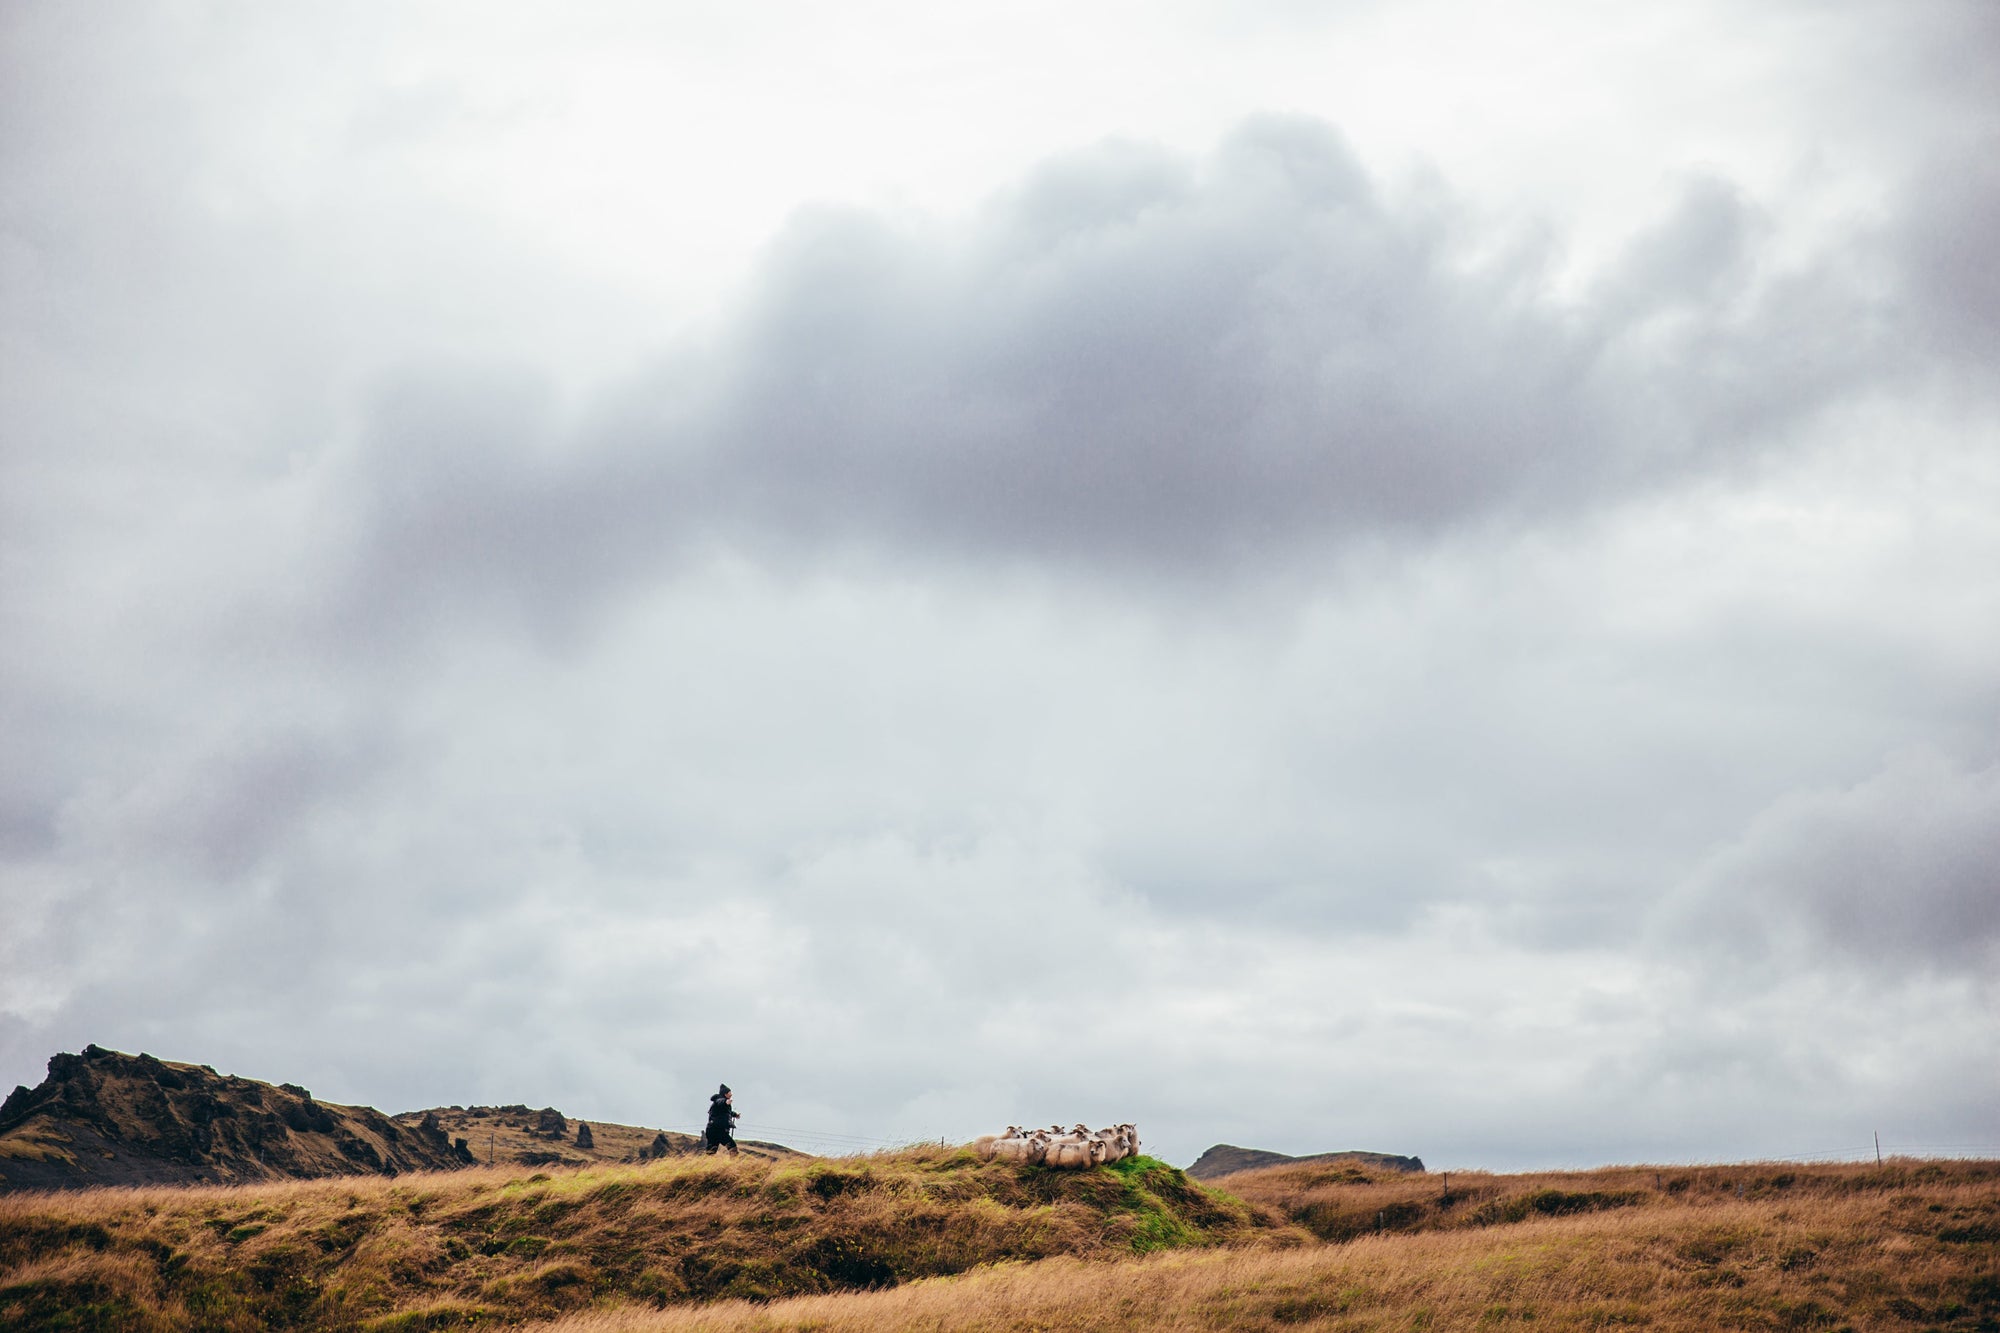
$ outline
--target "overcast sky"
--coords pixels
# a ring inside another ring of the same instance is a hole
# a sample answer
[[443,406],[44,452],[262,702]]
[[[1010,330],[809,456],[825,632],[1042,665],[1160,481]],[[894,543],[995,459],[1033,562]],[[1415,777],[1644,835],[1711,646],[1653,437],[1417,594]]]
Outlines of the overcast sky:
[[1297,1152],[1366,1147],[1468,1168],[1856,1153],[1869,1146],[2000,1152],[2000,67],[2000,7],[1983,0],[1726,3],[731,3],[8,4],[0,31],[0,1088],[93,1041],[386,1108],[518,1100],[581,1117],[692,1128],[724,1079],[758,1135],[816,1147],[970,1135],[1015,1123],[1136,1120],[1150,1148],[1181,1164],[1217,1140]]

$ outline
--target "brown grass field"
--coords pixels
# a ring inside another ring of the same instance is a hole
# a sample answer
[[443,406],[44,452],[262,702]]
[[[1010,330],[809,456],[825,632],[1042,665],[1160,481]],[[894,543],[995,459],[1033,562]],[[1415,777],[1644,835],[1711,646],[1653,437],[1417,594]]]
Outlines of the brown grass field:
[[979,1164],[961,1150],[930,1148],[872,1157],[782,1163],[696,1159],[525,1174],[520,1169],[225,1188],[106,1190],[0,1198],[0,1329],[428,1329],[522,1325],[552,1333],[640,1333],[655,1330],[1248,1330],[1315,1329],[2000,1330],[2000,1162],[1893,1160],[1884,1166],[1763,1164],[1509,1175],[1411,1175],[1309,1165],[1240,1173],[1212,1192],[1150,1160],[1074,1174]]
[[0,1329],[419,1329],[520,1322],[606,1302],[647,1305],[866,1289],[1012,1260],[1129,1255],[1162,1246],[1310,1239],[1253,1205],[1209,1192],[1173,1168],[1142,1158],[1083,1173],[980,1163],[964,1149],[928,1148],[854,1159],[667,1158],[652,1163],[527,1171],[519,1167],[216,1187],[109,1189],[0,1196]]

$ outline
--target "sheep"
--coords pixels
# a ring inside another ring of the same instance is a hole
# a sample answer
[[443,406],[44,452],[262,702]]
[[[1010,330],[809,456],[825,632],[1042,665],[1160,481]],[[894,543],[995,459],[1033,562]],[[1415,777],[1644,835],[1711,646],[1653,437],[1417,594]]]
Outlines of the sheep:
[[975,1139],[971,1145],[976,1155],[983,1161],[992,1161],[998,1154],[998,1144],[1004,1141],[1022,1138],[1022,1131],[1019,1127],[1010,1125],[1003,1135],[982,1135]]
[[1045,1131],[1036,1131],[1032,1133],[998,1139],[993,1146],[996,1159],[1012,1162],[1019,1165],[1032,1165],[1043,1163],[1051,1136]]
[[1094,1131],[1080,1122],[1066,1130],[1059,1124],[1029,1132],[1010,1124],[1003,1135],[982,1135],[970,1145],[982,1161],[1000,1160],[1019,1165],[1045,1165],[1059,1169],[1081,1169],[1137,1155],[1139,1143],[1136,1126],[1125,1123]]
[[1140,1149],[1138,1133],[1135,1125],[1127,1122],[1114,1127],[1121,1141],[1124,1156],[1130,1157],[1139,1155]]
[[1107,1160],[1107,1146],[1103,1140],[1086,1135],[1069,1134],[1052,1141],[1046,1147],[1044,1162],[1050,1167],[1062,1169],[1080,1169],[1100,1164]]

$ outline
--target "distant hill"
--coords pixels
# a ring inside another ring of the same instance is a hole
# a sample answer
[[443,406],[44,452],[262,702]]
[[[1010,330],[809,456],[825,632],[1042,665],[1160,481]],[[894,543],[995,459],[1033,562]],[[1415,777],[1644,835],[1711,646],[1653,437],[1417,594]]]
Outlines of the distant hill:
[[[36,1088],[17,1087],[0,1107],[0,1191],[125,1185],[223,1183],[446,1170],[487,1162],[525,1166],[641,1161],[700,1150],[700,1140],[687,1134],[599,1122],[583,1126],[550,1107],[532,1111],[528,1106],[444,1107],[390,1116],[369,1107],[322,1103],[303,1087],[219,1074],[211,1067],[125,1054],[91,1045],[80,1054],[60,1053],[50,1059],[48,1077]],[[767,1159],[803,1156],[780,1144],[743,1142],[744,1154]]]
[[1296,1156],[1265,1150],[1249,1149],[1219,1143],[1205,1151],[1186,1171],[1187,1175],[1200,1180],[1211,1180],[1239,1172],[1280,1165],[1304,1163],[1347,1162],[1378,1169],[1420,1173],[1425,1170],[1421,1158],[1355,1150]]
[[471,1155],[435,1125],[403,1125],[373,1108],[320,1103],[304,1088],[217,1074],[210,1066],[163,1061],[147,1054],[133,1056],[90,1045],[80,1054],[59,1053],[49,1060],[48,1077],[34,1090],[19,1086],[0,1106],[0,1190],[203,1182],[232,1183],[306,1177],[398,1174],[403,1171],[448,1169],[472,1163]]
[[[405,1126],[421,1125],[428,1117],[455,1139],[465,1139],[476,1162],[528,1166],[580,1166],[606,1162],[635,1163],[661,1157],[703,1152],[702,1138],[684,1133],[599,1121],[574,1120],[551,1108],[533,1110],[522,1104],[503,1106],[446,1106],[399,1114],[395,1119]],[[807,1156],[781,1144],[739,1139],[739,1148],[744,1156],[771,1160]]]

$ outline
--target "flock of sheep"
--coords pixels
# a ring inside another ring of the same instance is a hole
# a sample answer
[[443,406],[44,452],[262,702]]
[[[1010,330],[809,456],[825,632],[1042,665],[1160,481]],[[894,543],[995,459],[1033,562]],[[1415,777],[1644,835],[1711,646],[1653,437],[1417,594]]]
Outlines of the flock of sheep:
[[981,1136],[971,1144],[982,1161],[1002,1160],[1024,1165],[1037,1164],[1066,1169],[1080,1169],[1137,1155],[1140,1146],[1135,1125],[1127,1123],[1094,1131],[1079,1123],[1067,1132],[1059,1126],[1028,1131],[1010,1125],[1005,1134]]

